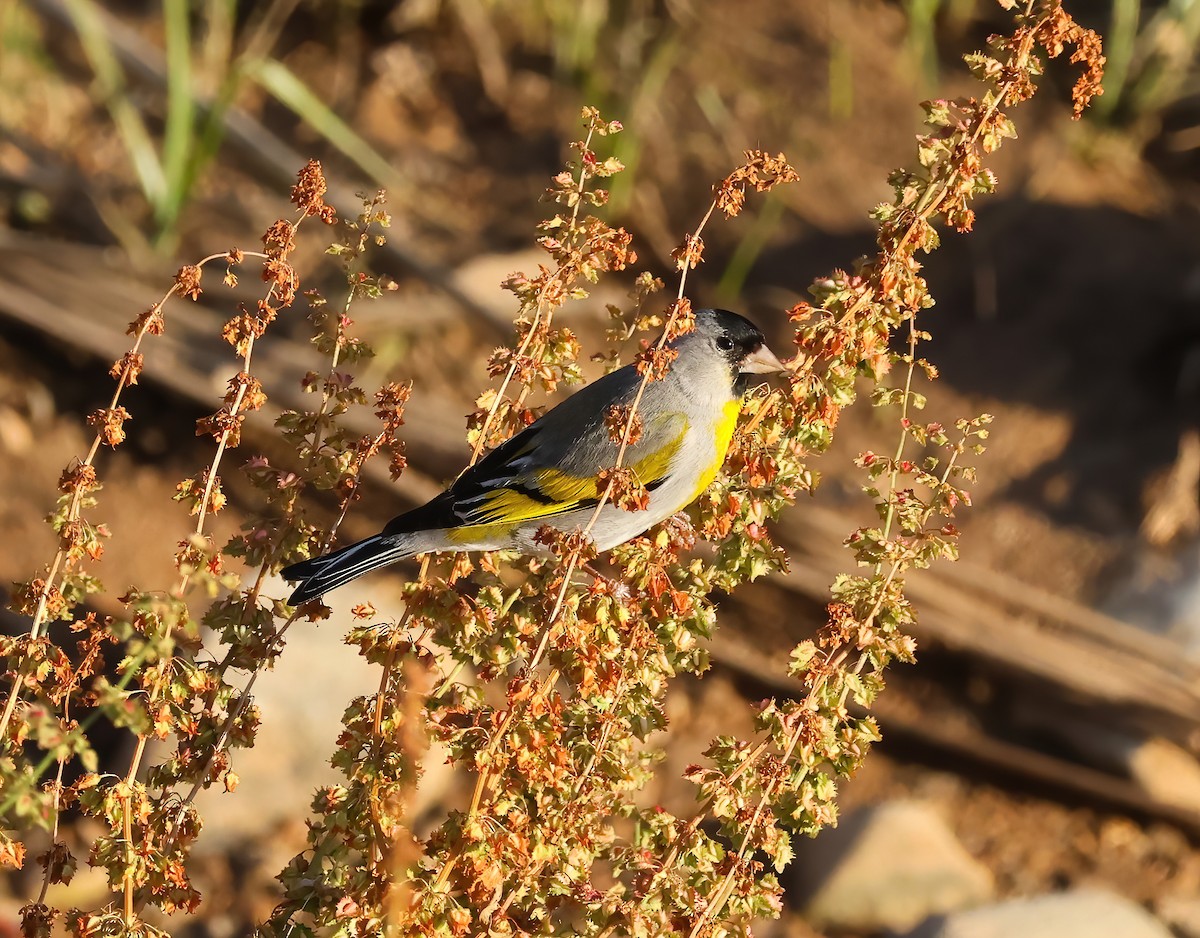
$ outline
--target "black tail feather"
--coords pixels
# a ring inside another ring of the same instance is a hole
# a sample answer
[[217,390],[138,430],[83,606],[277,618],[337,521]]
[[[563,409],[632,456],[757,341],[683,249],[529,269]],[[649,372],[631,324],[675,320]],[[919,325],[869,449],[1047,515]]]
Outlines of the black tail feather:
[[411,551],[396,543],[395,539],[376,535],[322,556],[308,559],[284,568],[280,574],[289,581],[301,581],[288,600],[289,604],[295,606],[316,598],[365,574],[411,555]]

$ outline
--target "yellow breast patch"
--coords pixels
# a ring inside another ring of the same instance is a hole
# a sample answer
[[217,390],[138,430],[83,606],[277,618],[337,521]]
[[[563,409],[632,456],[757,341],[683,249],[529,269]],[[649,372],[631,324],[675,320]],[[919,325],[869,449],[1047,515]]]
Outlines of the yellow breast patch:
[[736,427],[741,407],[740,397],[725,404],[720,418],[714,426],[714,452],[711,465],[701,475],[697,481],[697,486],[688,501],[689,504],[705,492],[720,470]]

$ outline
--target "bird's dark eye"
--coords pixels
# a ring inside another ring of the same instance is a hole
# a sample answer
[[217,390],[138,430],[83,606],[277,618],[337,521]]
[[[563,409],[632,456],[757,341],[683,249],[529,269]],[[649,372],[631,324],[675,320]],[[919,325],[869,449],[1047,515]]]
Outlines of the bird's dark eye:
[[717,348],[723,351],[731,351],[734,347],[734,342],[728,335],[721,335],[716,338],[715,343]]

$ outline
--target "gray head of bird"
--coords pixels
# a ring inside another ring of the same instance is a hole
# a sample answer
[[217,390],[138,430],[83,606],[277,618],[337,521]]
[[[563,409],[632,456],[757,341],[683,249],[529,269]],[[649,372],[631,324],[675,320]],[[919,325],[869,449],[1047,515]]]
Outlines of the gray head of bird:
[[746,318],[736,313],[721,309],[702,309],[695,312],[695,330],[679,337],[671,344],[683,354],[690,355],[700,351],[707,356],[714,356],[728,366],[731,375],[741,386],[748,382],[745,376],[782,372],[787,368],[770,349],[761,330]]

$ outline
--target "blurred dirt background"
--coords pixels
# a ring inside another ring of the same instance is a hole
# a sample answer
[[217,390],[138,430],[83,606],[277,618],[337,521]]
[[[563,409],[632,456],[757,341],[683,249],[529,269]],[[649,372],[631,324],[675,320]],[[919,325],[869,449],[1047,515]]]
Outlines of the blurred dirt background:
[[[693,302],[740,309],[765,327],[781,356],[789,350],[784,311],[819,277],[873,250],[869,208],[889,196],[888,170],[912,162],[922,98],[978,94],[960,59],[1007,22],[990,0],[535,0],[350,0],[196,4],[170,50],[158,2],[0,0],[0,580],[22,579],[53,553],[45,516],[62,466],[91,439],[82,417],[110,394],[106,373],[126,322],[161,295],[178,265],[234,245],[253,248],[266,225],[286,210],[287,184],[306,157],[320,157],[344,211],[357,190],[386,186],[396,225],[374,264],[400,287],[355,317],[380,352],[368,379],[413,378],[412,477],[397,489],[373,488],[347,522],[347,535],[363,534],[455,473],[467,458],[462,419],[486,381],[483,363],[512,309],[497,285],[507,273],[537,265],[533,226],[548,210],[538,199],[578,132],[580,106],[593,103],[627,128],[611,145],[630,170],[615,180],[609,219],[633,231],[645,267],[666,275],[670,252],[706,209],[710,188],[750,146],[787,153],[803,179],[707,231],[708,263],[691,281]],[[879,805],[915,805],[946,827],[957,872],[936,872],[935,884],[966,876],[963,899],[932,895],[917,912],[829,913],[821,889],[854,849],[803,845],[780,935],[901,933],[935,912],[1095,887],[1148,911],[1162,934],[1200,935],[1200,547],[1200,226],[1200,4],[1191,0],[1074,0],[1067,9],[1106,35],[1110,66],[1104,98],[1080,124],[1070,121],[1066,65],[1052,62],[1037,99],[1011,112],[1020,133],[995,158],[1000,193],[982,204],[975,234],[947,237],[926,268],[938,304],[925,321],[941,380],[928,389],[930,419],[997,415],[972,509],[961,518],[963,566],[923,581],[917,610],[929,612],[920,664],[894,673],[880,714],[885,738],[843,794],[842,811],[869,826]],[[194,919],[171,924],[179,934],[241,935],[274,904],[272,876],[302,844],[307,795],[320,781],[343,703],[375,678],[340,641],[336,621],[289,645],[288,663],[262,689],[267,738],[247,759],[241,790],[204,803],[210,833],[196,861],[206,903]],[[836,543],[871,511],[850,460],[858,450],[893,446],[895,430],[865,403],[845,417],[836,449],[816,462],[824,483],[781,527],[801,558],[788,582],[755,584],[727,601],[714,671],[674,688],[662,786],[646,796],[682,811],[690,795],[677,776],[717,733],[748,732],[749,701],[780,692],[785,650],[820,623],[821,590],[847,562]],[[209,454],[192,429],[235,367],[216,334],[237,300],[213,290],[199,307],[175,307],[180,326],[132,398],[131,445],[106,461],[102,514],[116,532],[100,573],[110,587],[166,581],[175,542],[190,525],[170,494]],[[309,363],[300,314],[267,339],[263,362],[282,407]],[[573,328],[598,348],[606,298],[620,300],[628,284],[614,281],[566,313]],[[334,296],[337,272],[321,259],[326,234],[309,231],[300,270]],[[903,839],[889,848],[910,873],[866,872],[913,896],[912,857],[938,849]],[[83,871],[60,904],[105,902],[103,879]],[[0,934],[6,934],[27,884],[18,877],[1,887]],[[424,785],[430,811],[454,796],[454,782],[433,765]],[[233,531],[251,496],[232,479],[223,532]],[[330,699],[300,698],[316,668]],[[181,117],[171,86],[200,103]],[[251,434],[243,454],[269,444]]]

